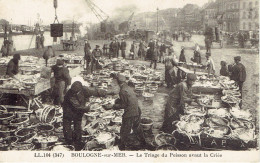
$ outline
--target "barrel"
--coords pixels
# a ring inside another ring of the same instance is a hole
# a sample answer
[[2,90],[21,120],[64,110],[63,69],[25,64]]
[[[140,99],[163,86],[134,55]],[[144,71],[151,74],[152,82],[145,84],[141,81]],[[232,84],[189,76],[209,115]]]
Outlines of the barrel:
[[46,105],[42,108],[39,108],[39,109],[35,111],[36,115],[36,116],[41,122],[45,123],[49,123],[53,121],[55,116],[55,108],[54,106]]

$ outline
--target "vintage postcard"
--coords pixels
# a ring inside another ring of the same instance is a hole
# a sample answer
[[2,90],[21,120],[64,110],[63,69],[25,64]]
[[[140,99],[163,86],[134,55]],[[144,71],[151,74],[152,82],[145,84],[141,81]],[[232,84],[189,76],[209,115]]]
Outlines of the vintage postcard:
[[0,162],[16,161],[21,162],[99,161],[106,162],[111,161],[158,162],[171,161],[175,162],[208,161],[220,162],[227,161],[260,162],[259,145],[259,0],[7,0],[0,0]]

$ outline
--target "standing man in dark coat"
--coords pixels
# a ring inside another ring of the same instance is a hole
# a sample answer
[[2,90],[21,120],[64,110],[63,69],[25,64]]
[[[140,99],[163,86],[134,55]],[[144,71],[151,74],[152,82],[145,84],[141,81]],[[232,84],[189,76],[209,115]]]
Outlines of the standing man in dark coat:
[[126,43],[124,39],[122,39],[120,47],[122,57],[125,59],[126,55],[125,57],[126,46]]
[[139,44],[138,56],[143,60],[145,60],[145,48],[146,46],[144,41],[142,39]]
[[164,118],[163,126],[162,126],[161,130],[166,133],[172,133],[176,128],[172,123],[180,119],[180,114],[184,114],[184,109],[185,103],[189,103],[197,101],[194,99],[196,98],[192,93],[192,86],[194,82],[195,80],[196,82],[196,75],[194,74],[187,74],[187,80],[184,81],[178,84],[169,94],[169,96],[166,104]]
[[[64,98],[64,102],[62,106],[63,108],[63,131],[66,143],[70,145],[75,145],[76,150],[81,150],[83,146],[82,145],[81,141],[82,137],[82,131],[81,127],[82,117],[84,113],[88,112],[90,108],[84,105],[89,101],[89,97],[94,96],[99,97],[103,97],[110,94],[115,94],[111,91],[107,92],[99,89],[94,89],[83,86],[81,82],[77,81],[72,84],[72,85],[70,89],[66,94]],[[71,125],[73,121],[74,127],[74,131],[72,131]]]
[[36,37],[36,49],[39,49],[40,47],[40,35],[37,34]]
[[155,45],[153,49],[151,58],[150,69],[154,63],[154,68],[155,70],[157,66],[157,62],[160,51],[159,53],[159,46],[157,42],[155,42],[154,45]]
[[109,59],[111,59],[111,55],[113,58],[113,46],[112,48],[113,44],[113,40],[112,40],[109,45]]
[[176,84],[177,84],[175,72],[174,67],[178,65],[178,62],[174,53],[174,51],[172,47],[168,49],[170,50],[169,51],[168,56],[165,57],[165,80],[167,87],[167,88],[171,88]]
[[71,79],[68,68],[64,66],[64,64],[63,60],[58,59],[56,63],[57,64],[52,67],[52,71],[54,72],[55,83],[53,89],[54,106],[55,105],[60,105],[62,104],[64,100],[64,96],[66,92],[67,87],[71,84]]
[[231,77],[230,75],[231,80],[234,80],[237,84],[239,87],[240,93],[241,91],[241,97],[242,95],[242,90],[244,81],[245,83],[246,77],[246,71],[245,67],[241,62],[240,64],[241,58],[240,56],[235,56],[237,57],[234,57],[235,64],[232,68]]
[[99,66],[99,60],[100,60],[102,56],[102,52],[101,49],[98,48],[101,46],[97,45],[96,44],[96,48],[92,51],[92,60],[91,69],[91,73],[95,70],[100,69]]
[[153,39],[150,39],[150,42],[148,44],[147,56],[146,57],[148,60],[152,58],[154,51],[155,45],[155,41],[154,43]]
[[139,141],[140,141],[142,146],[146,145],[146,143],[143,131],[141,126],[140,125],[141,115],[141,111],[138,105],[138,98],[137,98],[135,93],[132,88],[128,86],[126,82],[126,78],[122,75],[119,74],[117,77],[118,85],[119,83],[120,89],[119,96],[120,98],[113,107],[112,109],[124,109],[124,113],[122,119],[122,123],[120,131],[120,136],[121,140],[119,148],[121,150],[125,150],[131,130],[138,136]]
[[116,41],[115,40],[114,38],[113,41],[112,40],[110,47],[111,45],[111,50],[113,58],[116,58],[117,54],[117,47],[118,45]]
[[212,41],[211,38],[207,38],[206,36],[205,40],[206,50],[206,52],[212,53],[211,52]]
[[6,75],[9,75],[7,76],[14,77],[17,73],[18,75],[19,69],[19,61],[21,57],[20,58],[20,54],[14,54],[13,57],[14,58],[10,60],[7,65]]
[[44,43],[45,39],[43,34],[41,34],[40,39],[40,43],[42,48],[44,48]]
[[[185,47],[183,46],[181,46],[181,52],[179,58],[179,62],[187,63],[186,62],[185,51]],[[185,74],[183,71],[182,73],[180,69],[178,69],[177,72],[177,81],[178,83],[182,81],[181,80],[185,78]]]
[[239,45],[241,48],[244,48],[245,38],[244,39],[244,34],[240,31],[238,35],[238,39]]
[[162,43],[160,47],[160,51],[159,62],[164,62],[164,55],[166,52],[166,47],[164,43]]
[[84,54],[85,65],[86,63],[86,70],[88,68],[90,63],[91,63],[92,56],[91,55],[91,50],[90,52],[91,48],[91,47],[87,39],[85,39],[84,52],[85,56]]
[[119,43],[118,39],[116,39],[116,58],[120,57],[119,56],[120,46],[120,41]]

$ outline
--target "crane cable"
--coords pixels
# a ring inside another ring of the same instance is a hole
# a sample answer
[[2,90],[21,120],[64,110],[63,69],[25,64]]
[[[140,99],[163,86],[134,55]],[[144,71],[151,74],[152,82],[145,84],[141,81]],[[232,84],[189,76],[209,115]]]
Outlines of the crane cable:
[[58,0],[54,0],[54,2],[55,14],[54,25],[57,19],[58,25],[59,23],[57,13],[57,11],[56,10],[58,6],[57,1]]

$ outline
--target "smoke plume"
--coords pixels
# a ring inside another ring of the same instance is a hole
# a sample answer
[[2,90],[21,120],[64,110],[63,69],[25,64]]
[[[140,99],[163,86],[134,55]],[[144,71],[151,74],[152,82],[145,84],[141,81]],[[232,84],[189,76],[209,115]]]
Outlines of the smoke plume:
[[138,12],[138,7],[136,5],[132,4],[130,5],[126,5],[121,7],[115,8],[113,13],[116,13],[111,17],[112,21],[113,21],[117,23],[120,23],[124,21],[127,21],[133,12],[136,12],[134,13]]

